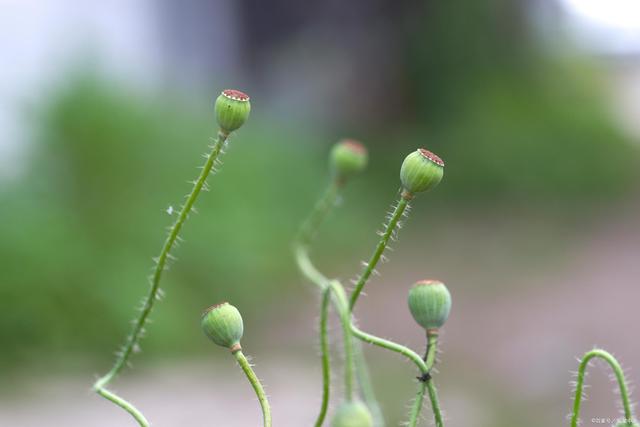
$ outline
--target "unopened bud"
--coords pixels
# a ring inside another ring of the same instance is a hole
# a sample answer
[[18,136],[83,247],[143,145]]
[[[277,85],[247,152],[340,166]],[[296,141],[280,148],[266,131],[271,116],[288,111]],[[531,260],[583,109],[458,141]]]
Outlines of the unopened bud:
[[452,303],[451,296],[447,288],[442,282],[434,280],[424,280],[415,283],[409,292],[408,303],[410,311],[415,321],[421,326],[428,331],[433,331],[442,327],[448,318]]
[[240,313],[237,308],[226,302],[215,305],[207,309],[202,316],[201,325],[205,334],[216,344],[234,351],[240,350],[240,341],[243,335],[243,321]]
[[444,162],[435,154],[425,149],[421,148],[406,156],[401,167],[400,176],[403,188],[411,196],[415,193],[427,191],[437,186],[443,177],[444,171]]
[[215,102],[215,111],[217,121],[223,132],[230,133],[240,128],[247,119],[251,110],[250,99],[248,95],[240,91],[232,89],[227,89],[222,92]]
[[357,141],[349,139],[345,139],[335,144],[331,150],[330,159],[331,167],[336,179],[343,180],[355,174],[363,171],[367,165],[368,157],[367,149],[364,145]]

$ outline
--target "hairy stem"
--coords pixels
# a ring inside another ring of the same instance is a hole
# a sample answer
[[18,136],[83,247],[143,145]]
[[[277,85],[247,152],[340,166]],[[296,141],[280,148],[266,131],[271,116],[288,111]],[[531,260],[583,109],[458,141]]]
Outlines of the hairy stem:
[[435,383],[436,382],[432,379],[426,382],[429,397],[432,406],[432,410],[434,414],[435,422],[436,427],[444,427],[443,418],[437,394],[437,389]]
[[330,359],[328,337],[327,329],[329,305],[331,294],[331,289],[327,288],[323,293],[320,318],[320,342],[322,366],[323,390],[321,407],[315,423],[315,427],[321,427],[326,417],[330,395]]
[[[309,256],[309,247],[322,223],[330,213],[336,203],[341,185],[337,181],[332,181],[314,207],[310,215],[304,222],[294,242],[294,252],[298,267],[305,277],[319,288],[324,291],[329,287],[330,280],[316,268]],[[359,387],[364,399],[372,413],[376,427],[384,427],[384,421],[370,381],[367,365],[363,355],[358,346],[352,346],[353,357],[356,367],[356,373]],[[334,294],[331,300],[338,313],[342,312]],[[327,380],[323,387],[328,387],[328,378],[323,375]]]
[[206,184],[206,180],[210,173],[227,140],[228,135],[220,130],[199,176],[195,182],[192,189],[180,211],[176,220],[172,226],[158,257],[151,280],[149,291],[138,317],[135,321],[132,331],[129,335],[112,368],[107,374],[98,379],[94,385],[94,391],[122,407],[138,419],[133,411],[138,412],[132,405],[105,389],[105,388],[119,373],[127,364],[130,357],[138,348],[140,340],[143,334],[144,327],[158,297],[160,281],[172,248],[177,240],[180,232],[201,191]]
[[384,226],[385,228],[380,240],[359,278],[351,295],[349,307],[352,311],[361,293],[364,286],[375,269],[394,232],[398,226],[400,220],[402,216],[409,204],[409,200],[405,197],[401,197],[390,216],[388,222],[386,222]]
[[420,416],[423,401],[427,386],[427,381],[420,381],[419,384],[418,391],[411,409],[409,421],[407,425],[409,427],[416,427],[418,423]]
[[[427,382],[431,382],[431,378],[420,379],[419,388],[413,405],[410,413],[410,417],[408,427],[416,427],[420,416],[425,392],[427,387]],[[427,334],[427,347],[424,359],[427,367],[430,371],[435,363],[435,359],[437,351],[437,342],[438,334]],[[434,415],[437,423],[438,418],[443,418],[436,413],[439,412],[439,404],[437,400],[437,396],[435,393],[435,385],[434,388],[434,394],[429,396],[432,400],[432,407],[434,411]]]
[[583,357],[579,365],[571,423],[571,427],[577,427],[579,423],[579,416],[583,395],[583,390],[586,370],[591,359],[595,358],[599,358],[607,362],[613,371],[618,383],[621,400],[626,424],[632,425],[633,421],[633,415],[632,408],[630,403],[629,394],[623,369],[613,355],[602,349],[595,349],[586,353]]
[[251,384],[258,398],[263,414],[263,427],[271,427],[271,417],[270,406],[265,392],[259,380],[248,361],[241,350],[234,352],[235,357]]

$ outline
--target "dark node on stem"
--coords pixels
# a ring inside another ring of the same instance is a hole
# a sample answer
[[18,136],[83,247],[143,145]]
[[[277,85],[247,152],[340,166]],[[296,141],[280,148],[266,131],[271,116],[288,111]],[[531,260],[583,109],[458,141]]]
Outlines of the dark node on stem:
[[428,382],[432,377],[430,373],[429,372],[425,372],[427,373],[424,373],[420,376],[415,377],[420,381],[424,383]]

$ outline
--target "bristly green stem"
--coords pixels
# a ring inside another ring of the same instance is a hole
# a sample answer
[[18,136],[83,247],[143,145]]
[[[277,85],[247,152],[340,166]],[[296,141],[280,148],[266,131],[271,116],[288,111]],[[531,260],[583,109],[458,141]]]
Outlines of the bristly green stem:
[[370,259],[366,264],[364,269],[359,278],[351,295],[349,307],[352,311],[364,286],[375,269],[402,217],[409,204],[409,199],[403,195],[397,203],[387,222],[384,225],[385,228],[380,240],[375,249]]
[[147,425],[140,422],[140,413],[132,405],[105,388],[119,373],[127,364],[130,357],[138,348],[145,325],[159,295],[159,284],[167,262],[170,256],[170,252],[178,238],[179,234],[201,191],[206,186],[206,181],[228,138],[228,134],[219,130],[216,140],[198,177],[194,184],[192,189],[180,211],[176,220],[172,226],[156,261],[155,269],[151,278],[150,288],[139,315],[134,324],[133,329],[110,371],[105,375],[97,380],[93,387],[96,392],[126,410],[143,426]]
[[315,427],[321,427],[326,417],[330,395],[330,359],[328,337],[328,314],[331,295],[331,288],[328,287],[323,293],[321,306],[320,323],[320,342],[322,366],[323,390],[321,407],[315,423]]
[[[329,214],[336,203],[342,183],[332,180],[323,194],[316,204],[310,215],[304,222],[294,242],[294,251],[297,264],[303,275],[320,289],[324,291],[328,289],[330,280],[315,267],[309,256],[309,246],[322,223]],[[357,360],[356,367],[356,373],[360,392],[372,413],[375,427],[384,427],[384,420],[370,381],[367,365],[363,355],[356,343],[352,343],[353,358]],[[339,304],[334,295],[332,301],[336,309],[340,312]],[[328,381],[323,385],[328,388]]]
[[233,354],[250,382],[258,398],[263,414],[263,427],[271,427],[271,417],[270,406],[265,392],[259,380],[248,361],[240,349]]
[[577,427],[579,423],[579,416],[583,394],[583,389],[586,370],[591,359],[595,358],[599,358],[607,362],[613,371],[618,383],[621,400],[624,413],[624,424],[631,426],[634,421],[632,407],[630,403],[629,394],[623,369],[613,355],[602,349],[593,349],[584,355],[579,365],[571,423],[571,427]]
[[[420,383],[416,397],[410,413],[409,427],[416,427],[420,416],[425,393],[427,386],[427,382],[433,381],[431,378],[419,379]],[[438,334],[427,334],[427,349],[424,359],[426,365],[430,372],[434,364],[437,351],[437,344]],[[430,396],[436,420],[436,424],[441,417],[439,406],[435,392],[435,385],[433,395],[430,391]]]
[[432,410],[434,414],[435,422],[436,427],[444,427],[443,417],[439,403],[437,394],[437,390],[434,379],[427,381],[426,383],[430,400],[432,405]]

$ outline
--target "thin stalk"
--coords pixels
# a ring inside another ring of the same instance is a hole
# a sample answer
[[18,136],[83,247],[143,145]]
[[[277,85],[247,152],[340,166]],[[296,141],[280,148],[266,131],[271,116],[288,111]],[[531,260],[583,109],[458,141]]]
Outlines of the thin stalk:
[[[418,422],[421,411],[425,393],[427,386],[427,382],[431,382],[431,378],[420,380],[418,391],[410,413],[410,417],[408,425],[410,427],[416,427]],[[424,359],[427,367],[430,371],[435,363],[435,359],[437,351],[437,334],[427,334],[427,347]],[[437,410],[439,413],[439,404],[437,400],[437,394],[433,394],[432,406],[435,415]],[[436,423],[439,417],[436,414]],[[440,414],[440,419],[442,418]]]
[[429,397],[432,406],[432,410],[434,414],[435,422],[436,427],[444,427],[443,418],[437,394],[437,390],[436,385],[434,379],[430,379],[430,380],[426,382]]
[[349,401],[353,399],[353,389],[354,365],[352,337],[350,328],[351,322],[351,314],[348,308],[348,302],[346,294],[341,284],[336,281],[330,281],[329,286],[333,293],[335,302],[337,300],[337,308],[343,330],[344,351],[345,363],[344,369],[345,391],[345,399]]
[[315,423],[315,427],[321,427],[326,417],[330,395],[330,360],[328,336],[327,329],[329,305],[331,294],[331,289],[327,288],[323,293],[321,306],[320,325],[320,342],[322,366],[323,390],[321,408]]
[[[294,249],[295,257],[298,267],[305,277],[319,288],[324,291],[329,287],[330,280],[316,268],[309,256],[309,247],[320,226],[335,206],[341,185],[338,181],[332,181],[316,203],[310,215],[304,222],[294,241]],[[356,368],[356,374],[360,392],[372,413],[376,427],[384,427],[384,421],[370,381],[366,361],[358,346],[353,345],[352,350]],[[331,299],[336,309],[340,314],[339,303],[334,295]],[[329,387],[328,380],[323,387]]]
[[586,370],[591,359],[595,358],[599,358],[607,362],[613,371],[618,383],[619,389],[625,420],[624,422],[631,426],[634,421],[633,412],[629,397],[629,394],[623,370],[619,363],[614,356],[602,349],[593,349],[584,355],[579,365],[571,423],[571,427],[577,427],[579,423],[579,416],[583,395],[583,390]]
[[102,388],[95,390],[98,394],[114,403],[119,406],[130,414],[138,423],[142,427],[149,427],[149,423],[142,413],[138,410],[131,404],[114,393],[104,388]]
[[367,262],[363,271],[359,278],[351,295],[349,307],[352,311],[364,286],[375,269],[394,232],[395,231],[404,212],[409,204],[409,200],[405,197],[401,197],[390,216],[388,222],[384,225],[385,229],[369,261]]
[[358,338],[363,341],[400,354],[406,357],[416,365],[423,375],[424,374],[429,372],[429,368],[421,356],[409,348],[391,341],[373,335],[362,331],[356,327],[352,322],[351,325],[351,333]]
[[427,386],[427,381],[420,381],[419,384],[418,391],[411,409],[409,421],[407,425],[409,427],[416,427],[418,423]]
[[362,344],[359,340],[353,342],[353,348],[354,360],[356,364],[356,375],[362,398],[370,411],[374,422],[374,427],[384,427],[385,423],[382,410],[376,398],[371,381],[367,362],[362,351]]
[[93,387],[96,392],[116,404],[122,407],[138,420],[135,413],[140,413],[132,405],[105,388],[120,372],[127,364],[130,357],[138,348],[145,325],[158,297],[160,281],[172,248],[177,240],[180,232],[190,213],[209,175],[227,140],[228,134],[219,131],[216,140],[208,157],[192,189],[180,211],[176,220],[172,226],[160,252],[151,280],[149,291],[139,315],[135,322],[132,330],[123,348],[119,353],[112,368],[108,373],[97,380]]
[[250,364],[240,349],[234,353],[235,357],[251,384],[258,398],[263,414],[263,427],[271,427],[271,415],[270,406],[266,394],[260,381],[253,370]]

